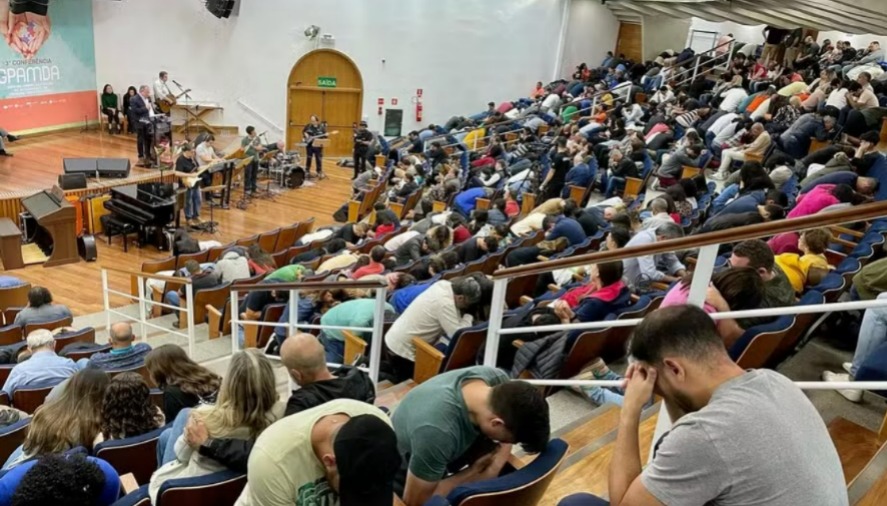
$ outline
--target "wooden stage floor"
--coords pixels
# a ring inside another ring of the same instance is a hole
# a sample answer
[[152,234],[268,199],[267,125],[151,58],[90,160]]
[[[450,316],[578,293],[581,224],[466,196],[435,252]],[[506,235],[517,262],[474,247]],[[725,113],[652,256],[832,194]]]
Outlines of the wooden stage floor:
[[[224,243],[313,217],[318,225],[333,223],[332,214],[350,195],[350,179],[353,169],[337,167],[334,159],[325,159],[324,169],[328,177],[314,186],[282,191],[274,200],[254,200],[247,210],[239,210],[233,206],[228,210],[215,209],[214,218],[220,224],[216,234],[196,233],[197,240],[216,240]],[[136,161],[136,145],[132,138],[95,133],[72,133],[48,134],[24,139],[7,146],[13,157],[0,157],[0,192],[38,191],[52,186],[62,172],[62,159],[66,157],[124,157]],[[139,270],[143,261],[168,256],[152,247],[141,249],[131,247],[127,253],[123,252],[121,238],[115,237],[111,246],[103,236],[97,236],[98,260],[48,268],[38,265],[8,272],[34,284],[48,287],[58,302],[67,304],[77,316],[104,310],[101,288],[101,267],[105,265],[126,269]],[[129,292],[129,279],[122,275],[111,275],[109,279],[112,287],[124,292]],[[132,175],[149,174],[157,171],[133,167]],[[129,303],[125,298],[118,297],[112,300],[112,306]],[[201,213],[202,220],[209,220],[209,209],[205,206]],[[241,196],[239,189],[233,192],[232,203]],[[235,138],[231,138],[216,144],[223,147]]]

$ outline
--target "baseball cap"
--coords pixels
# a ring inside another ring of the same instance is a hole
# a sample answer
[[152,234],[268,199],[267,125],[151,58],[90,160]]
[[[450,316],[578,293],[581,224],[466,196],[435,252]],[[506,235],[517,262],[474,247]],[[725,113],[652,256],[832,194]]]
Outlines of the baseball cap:
[[333,448],[339,474],[339,492],[340,506],[391,506],[393,498],[393,481],[401,465],[401,458],[397,448],[397,438],[392,428],[382,419],[374,415],[359,415],[352,418],[340,428],[333,443]]

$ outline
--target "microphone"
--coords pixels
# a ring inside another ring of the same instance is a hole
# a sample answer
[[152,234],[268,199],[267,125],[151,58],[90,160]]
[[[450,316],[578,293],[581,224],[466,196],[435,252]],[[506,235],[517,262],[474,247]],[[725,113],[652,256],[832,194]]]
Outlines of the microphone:
[[181,86],[180,83],[179,83],[175,80],[173,78],[172,82],[178,86]]

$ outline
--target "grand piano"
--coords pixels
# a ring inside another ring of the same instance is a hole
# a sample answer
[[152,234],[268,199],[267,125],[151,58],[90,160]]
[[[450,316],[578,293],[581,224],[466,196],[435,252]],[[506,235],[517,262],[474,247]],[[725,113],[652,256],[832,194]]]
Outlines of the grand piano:
[[[22,199],[22,206],[33,218],[37,224],[32,237],[32,242],[36,244],[45,256],[44,267],[79,262],[77,244],[76,211],[73,205],[65,199],[64,191],[56,185],[51,190],[46,190]],[[26,259],[24,263],[33,263]]]
[[161,250],[169,250],[170,242],[166,233],[166,227],[178,219],[177,207],[177,196],[173,185],[161,183],[142,183],[111,188],[111,198],[104,202],[104,206],[111,214],[112,220],[134,226],[138,231],[139,245],[151,244]]

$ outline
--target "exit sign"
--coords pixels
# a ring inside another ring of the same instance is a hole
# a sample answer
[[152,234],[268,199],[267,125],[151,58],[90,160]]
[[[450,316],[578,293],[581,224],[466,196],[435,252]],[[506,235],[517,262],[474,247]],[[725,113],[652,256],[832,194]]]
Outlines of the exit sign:
[[337,86],[337,81],[336,77],[318,77],[317,82],[317,87],[334,88]]

